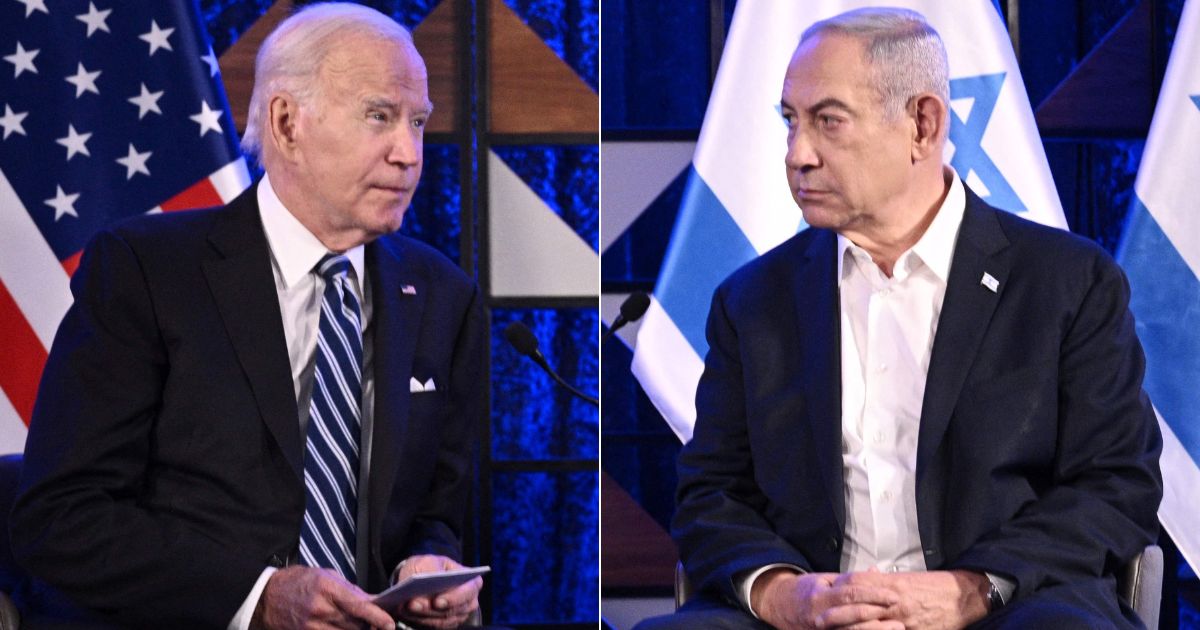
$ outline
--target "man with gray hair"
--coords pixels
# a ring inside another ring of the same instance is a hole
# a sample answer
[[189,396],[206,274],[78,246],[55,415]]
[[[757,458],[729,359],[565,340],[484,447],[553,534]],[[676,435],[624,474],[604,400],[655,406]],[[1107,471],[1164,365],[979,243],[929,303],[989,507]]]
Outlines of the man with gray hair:
[[1152,407],[1141,388],[1144,360],[1127,307],[1129,286],[1113,260],[1091,241],[1029,222],[983,203],[942,160],[948,131],[947,57],[938,34],[915,11],[862,8],[819,22],[804,33],[785,75],[780,108],[789,128],[785,168],[793,196],[810,228],[735,272],[715,291],[706,331],[710,349],[697,393],[695,435],[680,454],[678,504],[671,529],[689,577],[700,593],[676,614],[647,621],[641,628],[1127,628],[1141,624],[1116,594],[1114,571],[1157,537],[1156,511],[1162,490],[1158,461],[1161,441]]
[[368,596],[409,575],[458,569],[471,463],[471,438],[486,409],[480,384],[486,334],[479,289],[458,267],[424,244],[396,235],[421,173],[424,126],[431,113],[425,66],[406,30],[375,10],[350,3],[312,5],[287,19],[268,37],[259,53],[245,148],[259,157],[267,175],[225,208],[142,217],[99,234],[86,250],[72,284],[75,300],[52,345],[30,430],[20,492],[10,520],[14,553],[43,587],[22,627],[36,627],[40,614],[129,627],[214,628],[396,628],[397,618],[422,627],[457,628],[476,610],[481,578],[383,609]]

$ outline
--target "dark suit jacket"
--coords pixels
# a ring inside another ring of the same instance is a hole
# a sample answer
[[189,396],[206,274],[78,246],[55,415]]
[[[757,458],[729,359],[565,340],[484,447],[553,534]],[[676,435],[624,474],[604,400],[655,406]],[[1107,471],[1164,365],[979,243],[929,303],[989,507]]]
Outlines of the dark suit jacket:
[[[1043,227],[987,206],[968,190],[966,210],[956,245],[930,363],[919,428],[916,495],[920,536],[928,569],[970,568],[1015,579],[1017,599],[1056,584],[1067,584],[1085,597],[1108,598],[1111,616],[1118,616],[1112,572],[1155,538],[1162,481],[1157,462],[1162,443],[1150,402],[1141,388],[1144,359],[1127,306],[1129,287],[1117,265],[1095,244],[1069,233]],[[672,530],[692,581],[711,594],[736,602],[731,579],[738,572],[772,563],[791,563],[812,571],[838,571],[846,515],[841,455],[841,406],[836,234],[810,228],[735,272],[715,292],[707,327],[710,349],[698,390],[695,435],[680,454],[678,504]],[[994,293],[980,283],[985,271],[1000,282]]]
[[[109,613],[122,624],[164,627],[225,627],[263,569],[295,554],[304,510],[303,449],[290,369],[267,244],[258,213],[255,185],[225,208],[139,218],[94,237],[71,283],[75,301],[58,330],[45,370],[28,438],[21,490],[10,521],[15,554],[31,573],[82,606]],[[480,380],[486,331],[477,287],[458,268],[432,249],[406,237],[388,236],[367,245],[365,257],[372,292],[375,396],[372,465],[369,481],[369,565],[364,569],[369,592],[383,589],[395,564],[414,553],[436,553],[458,558],[469,475],[471,435],[484,411]],[[409,394],[412,377],[435,380],[437,392]],[[403,294],[402,285],[412,285],[416,295]]]

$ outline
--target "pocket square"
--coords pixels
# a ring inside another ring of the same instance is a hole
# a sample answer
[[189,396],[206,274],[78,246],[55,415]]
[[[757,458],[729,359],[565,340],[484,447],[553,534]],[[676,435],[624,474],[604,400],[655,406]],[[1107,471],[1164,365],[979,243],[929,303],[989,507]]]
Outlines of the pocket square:
[[421,392],[431,392],[436,391],[436,386],[432,377],[428,379],[423,383],[415,377],[410,377],[410,392],[414,393]]

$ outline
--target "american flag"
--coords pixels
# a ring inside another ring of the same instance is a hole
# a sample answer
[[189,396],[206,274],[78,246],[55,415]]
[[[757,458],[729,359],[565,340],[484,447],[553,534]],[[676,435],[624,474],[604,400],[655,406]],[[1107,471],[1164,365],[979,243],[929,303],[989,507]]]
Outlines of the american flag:
[[0,452],[22,451],[39,380],[55,331],[72,300],[68,284],[83,247],[94,232],[131,215],[222,204],[246,188],[249,178],[221,83],[217,60],[204,32],[194,0],[0,0]]

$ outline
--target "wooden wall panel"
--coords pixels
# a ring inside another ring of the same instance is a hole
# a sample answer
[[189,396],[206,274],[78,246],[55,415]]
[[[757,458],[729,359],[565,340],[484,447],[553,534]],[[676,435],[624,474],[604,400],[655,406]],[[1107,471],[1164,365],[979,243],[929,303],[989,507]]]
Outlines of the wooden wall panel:
[[489,13],[488,77],[489,131],[493,133],[526,134],[551,133],[598,133],[599,119],[599,95],[549,48],[538,34],[531,29],[501,0],[487,0]]
[[603,470],[601,476],[601,580],[604,588],[673,588],[674,572],[678,559],[675,545],[663,528],[647,514],[625,490]]
[[416,45],[427,66],[430,98],[436,110],[425,130],[429,133],[458,131],[461,123],[461,94],[470,87],[462,84],[459,64],[462,48],[467,43],[458,41],[459,21],[468,17],[459,13],[459,2],[455,0],[444,0],[414,29],[413,34]]
[[1154,104],[1151,2],[1143,1],[1133,8],[1046,98],[1035,110],[1036,121],[1041,134],[1051,136],[1083,136],[1092,135],[1142,137],[1148,132]]

